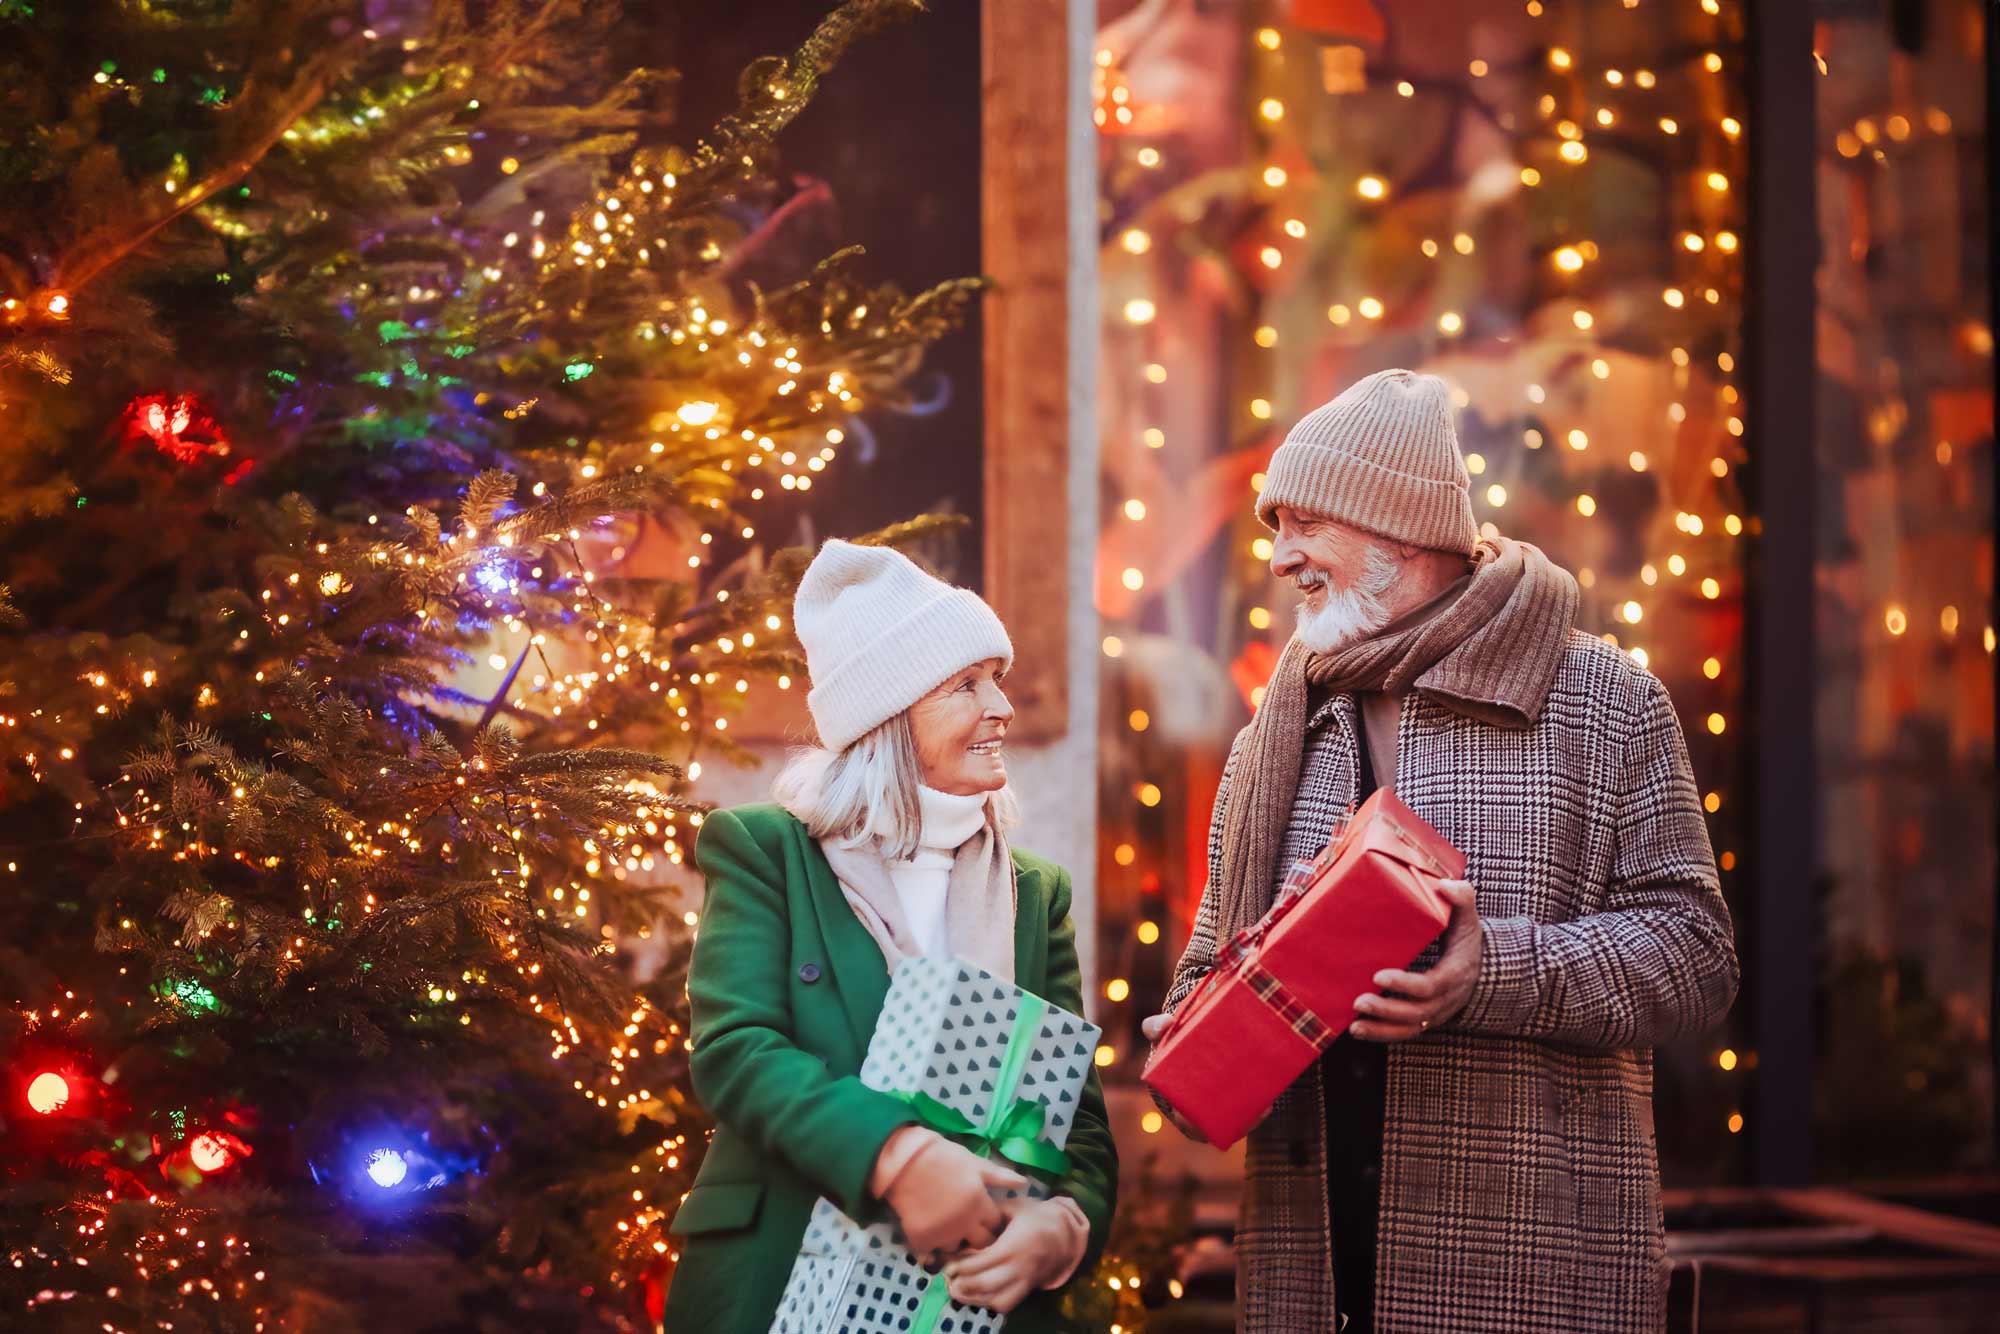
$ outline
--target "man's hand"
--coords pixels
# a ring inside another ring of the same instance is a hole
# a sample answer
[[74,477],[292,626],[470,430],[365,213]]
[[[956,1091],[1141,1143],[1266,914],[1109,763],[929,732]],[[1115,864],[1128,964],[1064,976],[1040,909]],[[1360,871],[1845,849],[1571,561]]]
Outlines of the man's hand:
[[1403,1041],[1420,1035],[1454,1017],[1468,1002],[1481,969],[1484,937],[1476,906],[1474,888],[1467,880],[1445,881],[1441,887],[1453,906],[1442,954],[1436,965],[1424,974],[1395,969],[1378,972],[1373,980],[1384,994],[1369,993],[1356,1000],[1357,1017],[1348,1031],[1359,1039],[1381,1042]]
[[[1170,1024],[1173,1016],[1169,1013],[1159,1013],[1142,1020],[1141,1028],[1142,1034],[1149,1043],[1157,1042]],[[1207,1143],[1205,1135],[1169,1107],[1167,1111],[1168,1118],[1186,1137],[1197,1143]]]

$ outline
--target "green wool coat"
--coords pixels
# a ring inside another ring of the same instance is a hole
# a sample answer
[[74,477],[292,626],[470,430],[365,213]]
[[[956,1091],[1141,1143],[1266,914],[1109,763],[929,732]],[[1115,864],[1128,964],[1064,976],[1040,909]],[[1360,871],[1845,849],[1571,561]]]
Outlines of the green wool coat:
[[[690,969],[693,1089],[719,1125],[694,1184],[670,1226],[682,1248],[665,1307],[666,1334],[767,1334],[816,1199],[825,1195],[851,1216],[870,1222],[887,1216],[864,1185],[880,1150],[893,1130],[916,1121],[908,1106],[862,1084],[857,1077],[889,985],[880,949],[851,910],[816,840],[782,807],[764,804],[713,812],[701,827],[695,857],[707,880],[707,897]],[[1043,858],[1016,850],[1016,983],[1060,1007],[1083,1014],[1068,872]],[[1076,1275],[1087,1277],[1103,1247],[1115,1204],[1117,1163],[1098,1078],[1091,1073],[1067,1145],[1072,1168],[1055,1190],[1076,1200],[1091,1222],[1090,1248]],[[1061,1292],[1036,1293],[1007,1319],[1008,1334],[1051,1334],[1064,1328],[1057,1315]]]

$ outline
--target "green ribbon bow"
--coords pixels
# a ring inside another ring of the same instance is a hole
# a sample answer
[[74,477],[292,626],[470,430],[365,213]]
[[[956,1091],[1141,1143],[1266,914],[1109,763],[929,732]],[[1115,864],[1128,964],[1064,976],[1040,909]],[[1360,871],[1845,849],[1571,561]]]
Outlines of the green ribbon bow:
[[1057,1177],[1069,1172],[1069,1155],[1045,1138],[1046,1109],[1041,1103],[1014,1096],[1034,1036],[1038,1031],[1048,1003],[1024,992],[1023,1003],[1012,1028],[996,1080],[992,1110],[983,1128],[964,1114],[922,1091],[898,1091],[890,1094],[911,1107],[921,1123],[984,1156],[998,1156],[1030,1170]]

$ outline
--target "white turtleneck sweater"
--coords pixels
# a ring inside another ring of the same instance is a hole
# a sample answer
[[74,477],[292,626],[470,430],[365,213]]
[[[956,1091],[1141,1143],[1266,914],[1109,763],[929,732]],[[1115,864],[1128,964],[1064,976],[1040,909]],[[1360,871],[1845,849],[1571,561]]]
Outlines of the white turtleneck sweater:
[[946,931],[946,905],[948,880],[958,849],[980,831],[986,819],[986,794],[958,795],[919,785],[921,822],[920,847],[909,859],[888,859],[886,864],[908,924],[925,957],[949,958],[952,953]]

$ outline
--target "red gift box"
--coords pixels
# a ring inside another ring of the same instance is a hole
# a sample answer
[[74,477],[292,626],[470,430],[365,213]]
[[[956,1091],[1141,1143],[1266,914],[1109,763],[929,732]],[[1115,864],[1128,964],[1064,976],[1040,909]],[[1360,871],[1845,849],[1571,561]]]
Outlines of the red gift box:
[[1268,914],[1229,942],[1198,989],[1179,1006],[1148,1060],[1142,1078],[1214,1145],[1226,1148],[1255,1127],[1279,1095],[1353,1022],[1355,999],[1376,990],[1374,973],[1407,966],[1445,929],[1451,910],[1439,882],[1465,876],[1465,857],[1385,787],[1366,800],[1342,834],[1315,861],[1295,865]]

